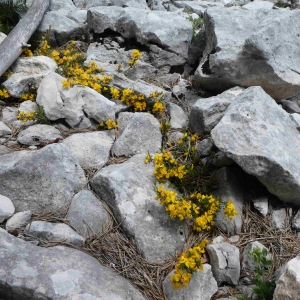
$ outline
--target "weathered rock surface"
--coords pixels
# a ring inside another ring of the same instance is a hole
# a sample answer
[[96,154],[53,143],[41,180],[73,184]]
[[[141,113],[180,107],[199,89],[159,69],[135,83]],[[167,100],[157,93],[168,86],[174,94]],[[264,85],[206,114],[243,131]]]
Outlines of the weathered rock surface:
[[273,296],[273,300],[283,300],[281,299],[290,300],[299,300],[300,298],[299,291],[298,291],[300,271],[300,256],[298,255],[292,259],[283,266],[276,271],[275,273],[276,287]]
[[53,127],[53,126],[41,124],[37,124],[29,127],[26,129],[20,132],[17,139],[20,144],[31,146],[32,145],[39,145],[42,143],[48,144],[46,143],[52,142],[56,140],[63,140],[63,136],[61,135],[60,131]]
[[238,248],[228,243],[219,243],[217,244],[210,244],[205,247],[207,251],[209,256],[213,274],[218,283],[226,282],[230,284],[237,285],[240,275],[240,269],[239,250]]
[[234,216],[233,219],[228,219],[225,215],[223,210],[220,210],[217,216],[215,221],[218,228],[220,228],[223,232],[228,233],[232,235],[236,233],[240,233],[242,228],[243,199],[243,189],[240,184],[238,180],[238,176],[236,172],[232,171],[229,167],[225,167],[218,170],[215,174],[217,182],[217,188],[214,194],[224,202],[232,201],[235,207],[238,212],[238,215]]
[[27,225],[24,232],[31,235],[43,240],[46,240],[50,242],[65,242],[77,246],[83,246],[84,238],[74,231],[71,227],[66,224],[62,223],[53,223],[42,221],[34,221]]
[[293,122],[287,113],[275,103],[273,99],[269,96],[259,87],[251,87],[238,96],[227,109],[222,119],[216,127],[212,130],[211,135],[216,146],[243,168],[244,171],[257,177],[262,184],[265,185],[270,192],[278,197],[283,201],[299,204],[300,180],[299,167],[299,160],[297,154],[300,150],[300,136]]
[[[222,91],[234,85],[238,85],[246,87],[253,86],[260,86],[270,95],[277,100],[285,99],[294,95],[300,90],[300,64],[298,59],[299,55],[300,39],[297,35],[300,29],[300,22],[297,11],[283,10],[274,10],[270,9],[264,10],[247,10],[236,7],[225,8],[216,7],[207,9],[204,17],[207,36],[206,48],[203,57],[195,74],[197,80],[204,88]],[[292,29],[290,24],[293,24]]]
[[243,9],[252,10],[260,10],[269,9],[273,9],[274,5],[274,3],[267,1],[252,1],[254,2],[250,2],[242,6]]
[[12,131],[5,123],[0,121],[0,137],[2,137],[6,135],[8,135],[12,133]]
[[[188,46],[192,38],[192,26],[190,22],[184,18],[174,13],[159,11],[152,11],[143,9],[114,7],[95,7],[88,10],[88,22],[89,26],[94,32],[99,34],[104,32],[107,28],[113,30],[121,34],[126,38],[135,38],[140,44],[153,44],[158,45],[165,49],[178,54],[186,58],[188,53]],[[176,35],[176,39],[172,38]]]
[[2,146],[0,141],[0,155],[4,155],[9,153],[13,151],[9,148],[3,145]]
[[146,152],[154,153],[158,151],[161,147],[162,140],[162,136],[161,132],[159,128],[159,123],[157,119],[152,115],[148,113],[134,113],[124,112],[119,114],[118,123],[120,127],[120,132],[121,134],[114,144],[112,151],[117,156],[128,156],[140,153],[148,153]]
[[124,163],[116,165],[111,165],[100,170],[91,180],[91,186],[100,198],[106,201],[111,208],[117,221],[122,223],[121,225],[128,236],[132,238],[144,255],[149,261],[161,261],[178,251],[182,250],[184,239],[182,224],[170,218],[166,213],[164,207],[155,200],[156,195],[153,189],[154,179],[153,173],[154,169],[153,165],[144,163],[145,154],[140,154],[133,157]]
[[20,98],[22,94],[30,92],[30,86],[34,87],[38,87],[42,79],[50,73],[56,70],[58,64],[48,57],[44,56],[35,56],[31,57],[20,58],[10,67],[13,73],[3,84],[3,85],[13,97]]
[[33,213],[44,211],[51,211],[58,214],[64,206],[70,203],[74,195],[84,187],[86,180],[83,171],[79,165],[77,160],[73,157],[65,146],[61,144],[52,144],[38,151],[21,151],[1,156],[0,159],[0,194],[10,198],[15,206],[17,212],[28,210],[30,209]]
[[181,129],[187,126],[188,124],[188,119],[185,113],[181,107],[173,103],[168,103],[168,111],[170,118],[170,122],[171,128],[177,129]]
[[0,194],[0,223],[7,219],[13,215],[15,211],[15,208],[12,202],[9,198],[4,196]]
[[5,229],[9,232],[14,231],[12,230],[19,229],[25,227],[30,220],[32,215],[32,213],[29,209],[28,211],[20,212],[15,214],[7,220],[5,227]]
[[287,213],[285,208],[281,208],[279,209],[273,209],[270,214],[271,224],[274,228],[280,229],[284,229],[286,226],[286,221]]
[[55,73],[52,73],[43,79],[38,90],[36,102],[44,108],[46,117],[52,120],[64,119],[72,128],[89,128],[92,124],[89,118],[90,118],[98,122],[106,121],[109,119],[115,119],[115,114],[118,110],[118,106],[114,103],[90,88],[86,87],[75,86],[69,89],[63,89],[62,86],[63,77]]
[[109,214],[100,200],[96,198],[94,194],[90,191],[86,190],[82,190],[77,194],[73,198],[66,218],[70,221],[70,225],[76,229],[83,237],[87,238],[93,235],[102,231],[105,225],[109,221],[110,217]]
[[44,299],[57,300],[117,299],[136,300],[143,300],[144,298],[129,282],[109,269],[103,266],[94,258],[82,252],[65,247],[42,248],[38,247],[14,237],[0,228],[0,255],[2,259],[0,277],[0,297],[7,299],[13,299],[36,300]]
[[115,137],[114,130],[106,131],[94,132],[80,133],[74,134],[64,140],[63,144],[67,147],[72,155],[78,160],[81,167],[86,168],[100,168],[103,164],[107,162],[110,156],[110,150],[114,142]]
[[148,9],[148,6],[146,5],[146,1],[142,0],[87,0],[74,0],[74,4],[79,7],[82,8],[88,9],[92,7],[101,6],[113,6],[128,7],[132,7],[144,9]]
[[186,299],[193,300],[210,300],[213,295],[218,291],[217,283],[213,276],[210,264],[203,264],[203,270],[200,270],[194,273],[189,284],[187,288],[181,288],[175,291],[172,285],[171,286],[170,277],[174,274],[174,270],[164,279],[163,285],[164,291],[169,300],[188,300]]

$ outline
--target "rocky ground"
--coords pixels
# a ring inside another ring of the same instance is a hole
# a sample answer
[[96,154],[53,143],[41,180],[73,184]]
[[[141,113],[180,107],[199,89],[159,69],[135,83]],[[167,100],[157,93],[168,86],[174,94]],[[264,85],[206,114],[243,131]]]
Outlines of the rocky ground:
[[[75,50],[84,55],[84,64],[95,62],[105,76],[113,76],[108,81],[109,86],[120,90],[129,89],[148,97],[156,93],[163,96],[163,105],[167,108],[160,114],[134,111],[130,105],[99,93],[94,89],[83,85],[64,86],[64,71],[56,58],[43,55],[19,58],[11,67],[11,76],[2,79],[1,91],[5,88],[11,97],[0,96],[0,300],[40,299],[99,300],[143,299],[232,300],[242,295],[245,299],[262,299],[254,293],[257,266],[248,252],[256,248],[265,249],[272,262],[269,275],[275,279],[275,291],[267,299],[282,300],[300,300],[299,286],[300,216],[300,165],[299,161],[300,145],[300,20],[297,2],[282,1],[278,2],[237,0],[206,1],[120,0],[53,0],[36,34],[48,34],[49,45],[58,51],[75,39]],[[155,154],[169,141],[176,145],[187,129],[198,134],[196,146],[197,155],[215,180],[214,195],[223,201],[232,200],[239,214],[230,221],[221,212],[216,216],[216,229],[208,232],[192,232],[186,223],[171,219],[156,199],[154,165],[143,163],[147,153]],[[204,238],[209,240],[203,260],[204,268],[194,273],[189,286],[174,290],[169,280],[179,255]],[[122,70],[117,66],[128,64],[135,48],[142,53],[136,65]],[[119,127],[99,129],[98,123],[114,120]],[[34,89],[34,101],[17,101]],[[170,121],[171,130],[167,133],[161,127],[164,118]],[[38,120],[29,116],[39,112],[43,111]],[[7,37],[0,33],[0,43]]]

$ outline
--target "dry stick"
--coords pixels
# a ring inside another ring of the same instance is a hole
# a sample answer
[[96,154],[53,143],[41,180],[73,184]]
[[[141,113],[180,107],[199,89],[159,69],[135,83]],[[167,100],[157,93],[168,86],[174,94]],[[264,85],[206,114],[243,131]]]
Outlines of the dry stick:
[[45,13],[49,6],[50,0],[34,0],[32,4],[25,15],[14,28],[10,33],[4,40],[0,45],[0,76],[12,65],[17,58],[21,55],[23,47],[27,44],[29,39],[38,27]]

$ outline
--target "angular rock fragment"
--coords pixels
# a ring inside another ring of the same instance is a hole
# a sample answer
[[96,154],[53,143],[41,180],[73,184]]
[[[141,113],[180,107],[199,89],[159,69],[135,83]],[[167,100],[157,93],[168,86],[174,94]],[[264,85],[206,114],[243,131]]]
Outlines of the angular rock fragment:
[[206,10],[204,18],[207,37],[206,48],[198,68],[195,74],[195,80],[199,82],[203,88],[220,92],[234,85],[238,85],[246,87],[253,86],[260,86],[276,100],[286,99],[297,93],[300,89],[300,68],[299,57],[300,39],[297,35],[300,29],[300,21],[297,10],[279,10],[267,9],[247,10],[236,7],[225,8],[213,7]]
[[5,123],[0,121],[0,137],[2,137],[6,135],[10,135],[12,132],[12,131]]
[[110,154],[110,150],[114,142],[115,135],[113,130],[107,131],[94,132],[80,133],[74,134],[64,140],[63,144],[67,147],[72,155],[78,160],[81,167],[86,168],[99,168],[109,160]]
[[7,220],[5,227],[5,229],[9,232],[25,227],[30,220],[32,215],[32,213],[29,209],[28,211],[20,212],[19,212],[15,214]]
[[163,206],[155,200],[156,194],[153,188],[155,179],[153,174],[154,168],[152,164],[144,164],[145,154],[140,154],[134,156],[122,164],[114,165],[110,165],[100,170],[91,180],[91,185],[97,195],[107,203],[112,210],[116,219],[121,225],[127,235],[131,238],[141,251],[147,260],[152,261],[161,261],[173,255],[176,251],[180,252],[184,243],[183,225],[179,222],[171,219],[167,214]]
[[63,140],[63,136],[61,135],[60,131],[55,128],[52,126],[42,124],[38,124],[29,127],[26,129],[20,132],[17,139],[20,144],[31,146],[34,145],[44,145],[50,142],[50,143],[56,141]]
[[110,220],[110,216],[105,207],[100,200],[96,198],[94,194],[90,191],[86,190],[82,190],[82,191],[75,195],[72,201],[66,218],[70,221],[70,225],[76,229],[83,237],[87,238],[97,233],[102,232],[106,224]]
[[210,263],[212,267],[212,270],[214,277],[217,281],[219,283],[225,282],[230,284],[237,285],[240,275],[239,249],[231,244],[225,243],[220,243],[216,244],[210,244],[205,247],[207,251],[210,259]]
[[7,219],[13,215],[15,211],[15,208],[12,202],[9,198],[4,196],[0,194],[0,223]]
[[300,169],[298,153],[300,153],[300,137],[295,125],[286,112],[276,104],[274,100],[269,96],[259,87],[251,87],[238,96],[227,109],[223,117],[217,126],[210,132],[216,146],[243,168],[246,173],[256,176],[259,180],[271,193],[275,195],[283,201],[293,203],[299,205],[300,181]]
[[65,242],[77,246],[83,246],[84,238],[73,230],[71,227],[66,224],[62,223],[53,223],[42,221],[34,221],[27,225],[24,232],[31,235],[43,240],[46,240],[50,242]]
[[3,84],[3,85],[13,97],[20,98],[22,94],[30,92],[30,87],[38,87],[42,79],[50,73],[56,70],[58,64],[48,57],[44,56],[33,56],[29,57],[20,58],[12,65],[11,69],[13,73]]
[[101,265],[94,257],[77,250],[61,246],[49,248],[41,248],[14,237],[4,230],[0,228],[0,251],[1,261],[0,284],[0,297],[4,299],[12,299],[35,300],[45,299],[54,300],[67,300],[124,299],[141,300],[145,299],[140,292],[135,289],[128,281],[110,269]]
[[177,129],[181,129],[187,126],[188,122],[188,119],[185,113],[181,107],[173,103],[168,103],[168,111],[170,118],[171,129],[172,128]]
[[15,206],[17,212],[28,210],[30,209],[33,213],[44,211],[56,213],[61,213],[62,208],[71,202],[72,197],[81,190],[86,183],[86,179],[83,171],[79,165],[78,161],[73,157],[65,146],[61,144],[52,144],[38,151],[22,151],[0,156],[0,194],[10,198]]
[[117,156],[127,156],[136,154],[141,153],[148,153],[146,152],[155,153],[161,148],[162,138],[161,132],[159,128],[159,123],[157,119],[152,115],[148,113],[133,113],[125,112],[119,114],[118,123],[120,127],[120,131],[121,135],[116,141],[112,149],[113,153]]

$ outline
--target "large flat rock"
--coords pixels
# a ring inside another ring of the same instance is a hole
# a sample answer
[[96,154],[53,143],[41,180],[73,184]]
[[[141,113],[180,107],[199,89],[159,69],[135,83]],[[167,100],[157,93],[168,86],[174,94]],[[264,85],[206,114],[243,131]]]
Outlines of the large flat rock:
[[52,300],[98,300],[102,299],[135,300],[143,300],[144,298],[128,281],[111,270],[101,265],[96,259],[89,255],[77,250],[65,247],[41,248],[17,238],[9,234],[4,230],[0,228],[0,257],[1,261],[0,280],[0,297],[6,300],[20,299],[25,300],[39,300],[43,299]]
[[135,38],[140,44],[155,44],[171,52],[177,53],[183,57],[187,58],[188,50],[188,46],[192,38],[192,26],[191,22],[175,13],[169,12],[147,10],[130,7],[124,8],[115,6],[107,7],[100,6],[91,8],[88,11],[88,23],[90,28],[96,33],[103,33],[105,30],[110,29],[122,34],[125,38]]
[[78,161],[73,157],[65,146],[61,144],[53,144],[37,151],[20,151],[0,156],[0,194],[10,198],[16,208],[16,212],[30,210],[34,213],[44,211],[50,211],[54,213],[59,213],[63,207],[70,203],[74,195],[80,191],[86,183],[84,172],[79,165]]
[[268,9],[248,10],[237,7],[225,8],[219,7],[207,8],[204,16],[207,40],[203,57],[195,74],[202,87],[209,89],[223,91],[228,88],[237,85],[246,87],[255,86],[260,86],[276,100],[284,99],[292,96],[300,90],[300,38],[299,34],[300,28],[300,20],[298,11],[283,9],[276,10]]
[[216,146],[243,168],[244,171],[257,177],[261,183],[265,185],[270,192],[275,195],[283,201],[300,205],[299,193],[300,195],[300,136],[296,126],[290,118],[288,113],[283,110],[278,104],[259,87],[250,87],[241,94],[230,104],[221,120],[215,128],[210,132]]
[[103,199],[111,208],[118,222],[120,222],[125,232],[136,244],[149,261],[161,261],[173,255],[176,251],[181,252],[184,242],[184,236],[182,224],[174,220],[170,219],[162,205],[155,199],[156,195],[154,188],[155,179],[153,174],[154,168],[152,164],[144,164],[145,154],[138,154],[122,164],[108,166],[99,171],[91,181],[91,186],[101,199]]

